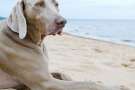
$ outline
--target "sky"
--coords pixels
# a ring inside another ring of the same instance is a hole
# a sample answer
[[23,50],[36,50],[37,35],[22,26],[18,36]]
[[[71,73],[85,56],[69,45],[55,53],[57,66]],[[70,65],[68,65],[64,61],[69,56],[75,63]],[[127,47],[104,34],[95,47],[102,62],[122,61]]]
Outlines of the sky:
[[[67,18],[76,19],[135,19],[135,0],[58,0],[60,4],[60,13]],[[7,17],[9,14],[12,8],[16,2],[18,0],[0,0],[0,16],[2,16]]]

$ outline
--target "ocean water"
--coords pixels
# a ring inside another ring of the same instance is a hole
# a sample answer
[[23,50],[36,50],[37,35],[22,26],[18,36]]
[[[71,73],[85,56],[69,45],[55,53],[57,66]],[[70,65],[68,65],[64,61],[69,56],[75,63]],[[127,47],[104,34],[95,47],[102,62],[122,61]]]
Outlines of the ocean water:
[[108,41],[120,44],[125,44],[130,46],[134,46],[135,48],[135,20],[68,20],[68,22],[66,26],[64,31],[71,34],[79,36],[88,38],[92,38],[101,40]]

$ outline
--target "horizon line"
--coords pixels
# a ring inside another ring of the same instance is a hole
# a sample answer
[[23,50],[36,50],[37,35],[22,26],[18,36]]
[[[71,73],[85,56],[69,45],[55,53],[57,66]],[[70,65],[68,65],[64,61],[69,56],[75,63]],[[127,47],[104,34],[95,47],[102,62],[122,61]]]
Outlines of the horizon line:
[[[65,18],[68,20],[135,20],[135,18]],[[1,19],[5,19],[7,17],[0,16]]]

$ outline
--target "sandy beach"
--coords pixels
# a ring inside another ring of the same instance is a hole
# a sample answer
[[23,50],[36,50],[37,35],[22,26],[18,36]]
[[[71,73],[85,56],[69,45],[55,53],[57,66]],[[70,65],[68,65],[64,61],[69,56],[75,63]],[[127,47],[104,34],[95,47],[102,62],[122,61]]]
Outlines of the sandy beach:
[[49,63],[51,72],[55,71],[64,73],[70,76],[73,80],[78,81],[92,81],[106,85],[113,86],[119,86],[128,88],[130,90],[135,90],[135,48],[124,45],[114,44],[115,43],[106,42],[98,40],[82,38],[71,35],[68,35],[66,34],[62,36],[52,36],[48,37],[45,41],[48,52],[49,57],[50,59]]
[[[60,72],[66,74],[72,78],[72,80],[77,81],[91,81],[105,85],[113,87],[114,86],[121,86],[122,89],[120,90],[135,90],[135,48],[124,45],[121,45],[103,41],[91,39],[83,38],[70,35],[65,34],[61,36],[51,36],[46,38],[44,42],[45,42],[48,51],[49,59],[50,57],[49,66],[51,72]],[[114,90],[116,89],[111,89]]]

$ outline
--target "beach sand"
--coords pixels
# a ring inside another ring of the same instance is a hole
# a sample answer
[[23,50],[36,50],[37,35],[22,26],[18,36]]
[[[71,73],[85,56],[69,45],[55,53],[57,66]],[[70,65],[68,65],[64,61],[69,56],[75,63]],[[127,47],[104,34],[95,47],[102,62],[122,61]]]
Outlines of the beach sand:
[[[46,38],[44,42],[45,42],[50,60],[49,63],[49,67],[51,72],[59,72],[64,73],[71,77],[73,79],[71,80],[80,81],[91,81],[99,83],[104,85],[111,86],[121,86],[122,90],[135,90],[135,48],[124,45],[121,45],[103,41],[91,39],[82,38],[71,35],[63,34],[65,35],[59,36],[51,36]],[[124,88],[129,88],[127,89]]]
[[124,45],[116,44],[108,42],[98,40],[83,38],[65,34],[66,35],[60,36],[55,36],[48,37],[45,41],[48,52],[49,57],[50,59],[49,63],[50,69],[52,72],[61,72],[66,74],[70,76],[73,80],[78,81],[92,81],[104,84],[105,85],[113,86],[117,85],[116,86],[120,85],[122,87],[126,87],[130,89],[131,90],[135,90],[135,48]]

